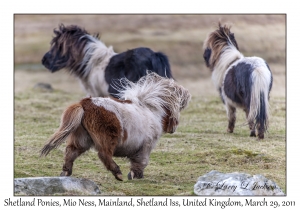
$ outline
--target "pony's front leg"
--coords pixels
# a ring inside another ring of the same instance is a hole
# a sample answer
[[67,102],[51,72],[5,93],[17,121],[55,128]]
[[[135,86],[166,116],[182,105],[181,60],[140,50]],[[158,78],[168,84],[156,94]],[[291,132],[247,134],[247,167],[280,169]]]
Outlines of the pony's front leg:
[[131,161],[131,165],[130,172],[128,174],[128,178],[129,180],[136,179],[140,179],[144,178],[143,171],[144,173],[144,168],[148,165],[149,159],[149,158],[145,160],[141,162],[140,162],[135,159],[130,159]]
[[152,148],[148,146],[144,146],[138,153],[133,156],[129,158],[131,164],[130,171],[128,174],[128,179],[130,180],[135,179],[139,179],[144,178],[144,177],[143,173],[146,166],[148,165],[149,161],[150,151],[151,153]]
[[235,125],[236,119],[236,108],[227,104],[226,108],[227,108],[228,124],[227,132],[232,133],[233,133]]

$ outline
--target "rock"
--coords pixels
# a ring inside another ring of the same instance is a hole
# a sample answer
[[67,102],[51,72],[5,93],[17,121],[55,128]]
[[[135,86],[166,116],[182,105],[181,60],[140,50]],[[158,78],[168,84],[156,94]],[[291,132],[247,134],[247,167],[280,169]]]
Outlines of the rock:
[[28,178],[15,178],[14,180],[15,190],[15,194],[32,195],[45,195],[60,194],[83,195],[95,195],[100,194],[99,188],[94,182],[84,178],[80,179],[72,177],[32,177]]
[[194,193],[197,195],[251,195],[249,196],[258,195],[284,195],[284,194],[278,185],[274,182],[268,179],[261,175],[254,175],[252,176],[248,174],[235,172],[225,174],[214,170],[198,178],[197,182],[194,186]]
[[39,90],[52,92],[53,90],[52,86],[50,84],[46,83],[37,83],[34,87],[34,89],[38,89]]

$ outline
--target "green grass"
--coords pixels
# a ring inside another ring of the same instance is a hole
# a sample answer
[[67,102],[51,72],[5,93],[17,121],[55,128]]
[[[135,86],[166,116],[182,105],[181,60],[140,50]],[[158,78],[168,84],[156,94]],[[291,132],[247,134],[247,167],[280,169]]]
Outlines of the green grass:
[[[248,137],[249,132],[247,127],[244,123],[245,118],[240,109],[237,116],[237,126],[233,134],[225,133],[227,124],[226,113],[218,97],[202,97],[194,96],[187,109],[182,112],[178,129],[174,134],[166,134],[158,142],[150,157],[150,162],[145,171],[145,178],[141,180],[125,181],[119,183],[104,167],[98,158],[95,151],[90,151],[84,154],[75,161],[73,172],[73,177],[85,178],[93,180],[100,186],[100,190],[106,195],[193,195],[193,187],[198,177],[212,170],[217,170],[224,173],[237,171],[252,174],[261,174],[274,181],[285,191],[286,183],[285,174],[286,170],[285,137],[285,99],[279,97],[271,100],[271,107],[276,107],[273,111],[269,130],[264,140],[258,141],[254,138]],[[67,106],[80,98],[81,94],[70,94],[62,91],[46,92],[35,90],[28,90],[15,94],[15,155],[15,169],[14,174],[15,178],[24,177],[56,176],[60,174],[63,162],[64,146],[52,151],[47,157],[39,158],[39,151],[50,136],[57,129],[62,111]],[[124,158],[115,158],[125,177],[129,170],[129,162]]]

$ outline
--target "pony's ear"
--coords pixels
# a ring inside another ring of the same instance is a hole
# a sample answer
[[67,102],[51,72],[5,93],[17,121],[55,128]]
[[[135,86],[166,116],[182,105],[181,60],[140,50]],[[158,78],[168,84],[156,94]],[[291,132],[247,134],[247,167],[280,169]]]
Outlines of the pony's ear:
[[239,49],[238,45],[235,39],[234,33],[230,33],[229,36],[230,39],[233,44],[237,49],[238,51]]
[[209,62],[211,55],[211,49],[207,47],[204,52],[203,57],[205,61],[206,66],[209,67],[210,66]]
[[59,29],[54,29],[53,31],[56,36],[60,35],[61,34],[61,30]]
[[230,33],[229,37],[230,37],[231,40],[235,40],[235,38],[234,33]]

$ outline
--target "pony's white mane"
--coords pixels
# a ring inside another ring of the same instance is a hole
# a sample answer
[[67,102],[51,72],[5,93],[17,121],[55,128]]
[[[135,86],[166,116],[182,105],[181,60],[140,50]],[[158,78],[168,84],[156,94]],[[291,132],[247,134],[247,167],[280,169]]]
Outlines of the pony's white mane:
[[236,61],[237,63],[237,59],[240,59],[244,57],[243,54],[238,51],[235,46],[230,43],[232,42],[228,42],[229,45],[226,46],[222,48],[222,52],[213,70],[212,77],[212,79],[214,83],[217,88],[221,87],[224,77],[224,75],[226,71],[229,67],[231,65]]
[[106,59],[111,57],[116,54],[114,51],[112,46],[108,47],[100,40],[90,35],[85,35],[80,38],[87,38],[90,40],[86,45],[84,49],[84,56],[82,60],[81,66],[82,68],[85,64],[86,65],[84,75],[84,77],[87,76],[94,67],[95,66],[102,62]]
[[187,104],[190,98],[188,91],[181,86],[175,83],[174,79],[165,78],[160,76],[155,73],[148,72],[146,76],[141,77],[138,82],[134,83],[125,78],[120,79],[120,83],[122,87],[116,87],[121,92],[117,95],[124,100],[129,100],[136,104],[144,106],[154,111],[155,110],[161,113],[165,113],[165,107],[172,113],[170,117],[179,118],[179,113]]

